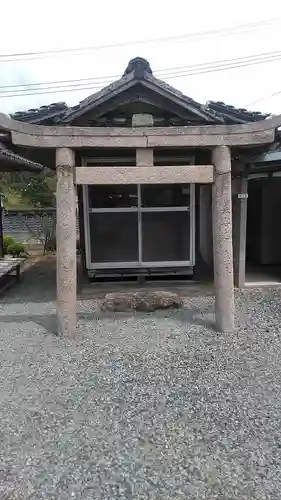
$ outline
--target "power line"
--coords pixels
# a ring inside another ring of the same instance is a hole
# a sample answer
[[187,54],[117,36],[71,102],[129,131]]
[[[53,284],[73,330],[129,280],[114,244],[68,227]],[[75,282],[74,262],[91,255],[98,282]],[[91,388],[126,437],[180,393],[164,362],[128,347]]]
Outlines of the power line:
[[26,52],[5,54],[0,54],[0,58],[1,62],[12,62],[24,60],[34,60],[57,55],[64,55],[69,53],[73,53],[73,55],[81,55],[81,53],[85,52],[115,48],[118,48],[127,46],[165,42],[169,42],[179,40],[188,40],[206,38],[216,35],[222,36],[223,35],[230,35],[242,32],[246,32],[257,29],[261,27],[268,27],[277,20],[275,19],[270,19],[243,25],[238,25],[227,28],[214,29],[202,32],[197,32],[186,34],[148,39],[122,42],[111,44],[107,44],[96,46],[79,47],[62,49],[56,49],[41,51]]
[[[177,78],[180,78],[188,76],[193,76],[201,74],[214,73],[219,71],[223,71],[260,64],[277,61],[280,60],[281,56],[277,57],[279,58],[275,57],[270,59],[257,61],[258,60],[241,64],[231,64],[223,66],[215,66],[200,70],[196,71],[188,71],[165,75],[164,74],[162,78],[166,80]],[[36,95],[49,94],[54,94],[64,92],[68,92],[84,90],[100,90],[104,88],[101,81],[99,85],[92,85],[90,82],[86,85],[78,84],[74,89],[72,85],[61,87],[50,87],[43,91],[35,92],[31,92],[5,94],[0,94],[0,98],[9,97],[32,96]],[[106,81],[106,85],[110,84]]]
[[[61,85],[60,84],[69,84],[70,87],[73,84],[80,83],[80,84],[88,82],[90,84],[92,81],[97,83],[104,84],[108,83],[109,85],[113,81],[121,78],[122,75],[118,74],[119,75],[114,75],[97,77],[93,77],[76,79],[72,79],[49,81],[23,84],[5,85],[0,86],[0,93],[2,89],[13,89],[11,90],[3,90],[3,92],[14,92],[18,89],[23,91],[25,90],[31,90],[29,87],[40,86],[38,90],[42,90],[44,85],[48,86],[55,85],[59,84],[59,88]],[[190,66],[180,66],[174,67],[164,69],[156,70],[153,73],[160,76],[167,71],[182,70],[187,68]],[[62,85],[67,87],[69,85]],[[28,87],[27,89],[21,87]]]
[[107,81],[112,82],[113,80],[121,78],[120,74],[116,75],[104,76],[98,77],[94,77],[75,79],[58,80],[32,83],[8,85],[4,85],[0,86],[0,91],[1,93],[1,89],[13,89],[14,92],[17,88],[39,86],[44,85],[63,84],[82,82],[87,82],[96,81],[94,80],[100,81],[100,80],[104,81],[109,80]]
[[[183,71],[187,71],[187,72],[200,69],[204,70],[210,68],[214,68],[230,64],[239,67],[238,64],[247,63],[251,63],[256,61],[265,62],[277,59],[281,56],[281,51],[273,51],[271,52],[255,54],[242,57],[208,62],[190,65],[188,66],[180,66],[161,69],[153,71],[155,75],[161,78],[169,77],[170,73],[175,76]],[[38,87],[31,90],[40,90],[55,88],[69,87],[86,84],[90,84],[93,82],[99,84],[110,84],[114,80],[121,78],[121,74],[117,75],[95,77],[75,79],[60,80],[41,82],[0,86],[0,93],[11,93],[19,91],[29,91],[31,87]],[[57,87],[49,87],[54,85]]]
[[268,99],[277,95],[281,94],[281,90],[276,92],[275,92],[269,95],[264,96],[252,102],[245,105],[245,107],[254,105],[255,104],[261,101]]
[[[158,73],[162,72],[161,78],[166,79],[180,78],[182,77],[228,70],[276,61],[281,59],[281,51],[277,51],[267,53],[226,60],[216,61],[208,63],[204,63],[188,66],[177,67],[158,70]],[[94,78],[92,79],[70,80],[65,80],[65,82],[81,82],[79,83],[69,83],[62,86],[60,85],[51,87],[50,84],[56,84],[61,82],[48,82],[48,86],[46,87],[33,88],[31,92],[29,92],[30,88],[22,89],[6,90],[2,90],[2,94],[0,94],[0,98],[9,97],[15,97],[57,93],[91,89],[99,90],[110,83],[109,81],[103,81],[98,78]],[[92,85],[92,81],[98,85]]]

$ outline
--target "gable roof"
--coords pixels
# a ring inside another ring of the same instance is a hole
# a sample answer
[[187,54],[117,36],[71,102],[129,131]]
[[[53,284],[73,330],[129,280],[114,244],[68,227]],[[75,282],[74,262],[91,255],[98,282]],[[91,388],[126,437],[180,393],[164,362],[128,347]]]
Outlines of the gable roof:
[[79,106],[69,110],[59,119],[60,123],[68,123],[90,110],[95,108],[102,103],[121,93],[138,86],[144,89],[148,89],[157,94],[171,101],[176,105],[180,106],[186,114],[191,113],[195,115],[200,119],[212,123],[222,123],[223,119],[214,111],[186,96],[178,90],[153,76],[149,63],[144,58],[134,58],[128,65],[122,77],[118,80],[80,102]]
[[[154,99],[159,103],[158,97],[162,103],[176,114],[184,118],[191,115],[204,124],[205,123],[213,124],[220,123],[244,123],[262,120],[270,115],[257,112],[251,112],[243,108],[237,108],[227,105],[222,102],[209,101],[204,105],[197,102],[153,75],[149,62],[142,58],[138,57],[131,60],[121,78],[81,101],[78,105],[71,107],[62,102],[56,103],[36,109],[31,109],[26,112],[18,112],[11,116],[16,120],[34,123],[52,123],[69,124],[74,120],[89,112],[99,112],[99,117],[102,114],[101,107],[108,103],[112,102],[110,110],[116,108],[116,101],[120,95],[128,95],[127,102],[149,102]],[[149,91],[153,97],[147,101],[147,94]]]

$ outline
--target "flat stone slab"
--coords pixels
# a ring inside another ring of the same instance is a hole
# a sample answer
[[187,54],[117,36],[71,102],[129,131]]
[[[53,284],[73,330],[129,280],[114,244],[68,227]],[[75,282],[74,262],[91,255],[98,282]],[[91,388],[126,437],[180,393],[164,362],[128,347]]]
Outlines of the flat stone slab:
[[151,312],[158,310],[172,308],[179,308],[183,306],[183,301],[179,294],[173,292],[160,290],[158,291],[150,291],[128,292],[118,292],[106,294],[104,301],[102,302],[101,309],[104,311],[118,312],[139,311]]
[[7,257],[3,259],[0,259],[0,277],[2,277],[10,274],[15,270],[16,270],[18,266],[22,263],[23,259],[18,259],[10,257]]

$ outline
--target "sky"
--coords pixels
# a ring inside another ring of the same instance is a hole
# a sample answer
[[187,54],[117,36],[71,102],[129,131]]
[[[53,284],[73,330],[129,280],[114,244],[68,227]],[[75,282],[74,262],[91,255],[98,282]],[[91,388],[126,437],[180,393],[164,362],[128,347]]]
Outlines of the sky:
[[[0,112],[9,113],[26,110],[55,102],[65,102],[69,105],[75,105],[81,100],[122,75],[130,59],[140,55],[148,60],[153,71],[162,71],[161,78],[187,95],[202,103],[212,100],[222,101],[232,105],[275,114],[281,113],[281,0],[268,0],[262,3],[255,0],[238,0],[234,2],[223,0],[175,0],[171,1],[149,0],[130,1],[126,0],[81,0],[72,3],[65,0],[49,0],[45,2],[34,0],[14,0],[1,4],[0,55]],[[189,66],[262,54],[280,51],[275,61],[232,69],[191,75],[182,70],[180,77],[173,68]],[[78,80],[83,78],[96,79],[82,85],[89,88],[70,90],[59,88],[63,92],[42,93],[50,90],[50,85],[38,86],[33,84],[44,82],[54,82],[64,80]],[[95,47],[95,49],[82,52],[57,53],[34,58],[23,56],[11,57],[9,55],[61,49],[76,49],[83,47]],[[241,25],[253,25],[229,34],[206,35],[206,31],[226,29]],[[39,88],[37,95],[27,95]],[[167,40],[182,35],[186,38]],[[151,42],[161,37],[165,40]],[[15,93],[26,94],[14,97]],[[11,86],[22,85],[18,89]]]

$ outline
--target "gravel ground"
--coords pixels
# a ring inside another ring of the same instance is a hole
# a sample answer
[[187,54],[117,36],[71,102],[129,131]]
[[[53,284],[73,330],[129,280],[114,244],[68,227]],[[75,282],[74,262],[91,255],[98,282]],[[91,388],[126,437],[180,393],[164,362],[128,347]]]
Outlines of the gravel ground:
[[170,313],[106,316],[96,312],[96,303],[90,299],[79,303],[79,332],[75,341],[55,337],[52,333],[54,327],[53,276],[38,266],[29,272],[23,283],[1,298],[0,313],[0,413],[1,431],[0,500],[139,499],[212,499],[280,499],[281,481],[281,390],[280,350],[281,290],[247,291],[237,294],[237,333],[233,335],[216,334],[212,328],[213,312],[213,297],[188,297],[185,310]]

